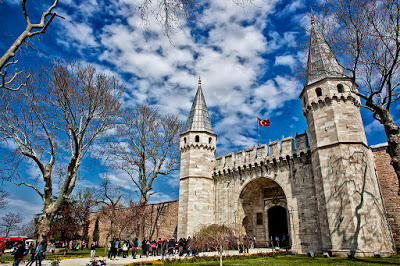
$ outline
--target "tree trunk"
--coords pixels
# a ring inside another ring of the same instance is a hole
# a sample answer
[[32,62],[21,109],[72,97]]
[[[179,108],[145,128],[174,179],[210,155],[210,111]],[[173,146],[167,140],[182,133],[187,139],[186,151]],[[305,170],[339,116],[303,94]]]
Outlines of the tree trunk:
[[42,219],[39,221],[37,235],[38,233],[38,243],[42,242],[43,240],[47,240],[47,239],[49,236],[51,223],[54,218],[55,213],[53,214],[48,214],[44,213],[42,216]]
[[381,117],[382,119],[382,123],[384,127],[388,142],[388,147],[387,151],[391,158],[391,164],[393,167],[399,181],[399,189],[398,193],[400,196],[400,139],[399,128],[394,122],[391,116],[387,110],[386,109],[386,113]]
[[220,261],[220,266],[223,266],[222,262],[223,250],[222,245],[219,246]]

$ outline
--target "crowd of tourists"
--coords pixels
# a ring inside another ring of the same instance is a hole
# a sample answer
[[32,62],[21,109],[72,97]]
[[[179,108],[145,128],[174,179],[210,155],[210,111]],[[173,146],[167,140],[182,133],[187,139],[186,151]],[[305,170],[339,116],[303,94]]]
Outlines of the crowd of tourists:
[[[135,259],[139,255],[141,259],[141,257],[156,256],[160,256],[163,258],[166,256],[171,256],[177,254],[180,256],[186,255],[189,256],[192,254],[192,250],[191,245],[192,240],[189,236],[188,239],[182,238],[177,241],[173,238],[168,240],[166,239],[162,240],[161,238],[152,240],[148,239],[143,239],[140,243],[137,237],[134,241],[127,240],[123,241],[118,239],[108,242],[108,258],[112,260],[119,256],[125,258],[128,256],[128,251],[132,250],[132,258]],[[139,249],[140,247],[140,252],[138,255]]]
[[31,255],[29,261],[25,264],[28,266],[32,265],[35,261],[36,265],[42,266],[41,262],[44,258],[44,253],[47,249],[47,245],[46,241],[43,241],[39,243],[35,248],[32,242],[28,246],[24,246],[24,245],[23,241],[18,241],[13,248],[12,254],[14,258],[13,266],[18,266],[21,261],[24,260],[25,255],[26,256]]

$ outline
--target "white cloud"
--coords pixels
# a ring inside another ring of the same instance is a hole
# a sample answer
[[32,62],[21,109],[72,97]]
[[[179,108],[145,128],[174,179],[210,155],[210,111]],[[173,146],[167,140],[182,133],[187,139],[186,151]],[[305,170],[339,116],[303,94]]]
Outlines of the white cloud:
[[[61,40],[61,42],[65,45],[69,45],[83,47],[85,48],[96,47],[99,45],[97,42],[93,33],[93,29],[87,24],[83,23],[74,22],[70,20],[66,20],[64,23],[66,40]],[[70,41],[71,42],[66,42],[66,41]]]
[[369,134],[370,133],[378,131],[381,131],[383,127],[380,123],[379,121],[375,120],[366,126],[365,127],[365,132]]
[[304,8],[305,6],[305,5],[302,0],[297,0],[292,2],[283,9],[282,12],[283,13],[287,14],[288,13],[292,13],[298,10],[299,9]]
[[282,65],[292,67],[296,64],[296,61],[292,55],[284,55],[282,56],[277,56],[275,59],[275,65]]
[[156,203],[169,201],[176,200],[176,198],[173,198],[170,194],[166,194],[162,192],[158,192],[150,197],[150,199],[149,203]]
[[20,5],[21,3],[21,1],[19,0],[4,0],[2,1],[11,5]]
[[24,220],[24,222],[28,222],[33,216],[42,212],[42,205],[35,202],[31,200],[25,200],[17,198],[9,198],[8,201],[6,210],[1,212],[8,212],[19,213],[23,216]]

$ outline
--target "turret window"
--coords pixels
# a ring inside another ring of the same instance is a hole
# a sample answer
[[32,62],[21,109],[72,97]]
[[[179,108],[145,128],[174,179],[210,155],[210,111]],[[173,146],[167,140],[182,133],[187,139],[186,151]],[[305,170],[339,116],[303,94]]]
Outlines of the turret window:
[[200,141],[199,136],[200,135],[196,135],[195,138],[195,142],[199,142]]
[[186,145],[186,137],[184,137],[184,142]]
[[321,97],[322,95],[322,89],[318,87],[318,89],[317,87],[315,91],[316,93],[317,97]]
[[343,93],[344,92],[344,88],[342,84],[338,84],[337,87],[339,93]]
[[211,144],[212,140],[211,136],[209,139],[209,144]]

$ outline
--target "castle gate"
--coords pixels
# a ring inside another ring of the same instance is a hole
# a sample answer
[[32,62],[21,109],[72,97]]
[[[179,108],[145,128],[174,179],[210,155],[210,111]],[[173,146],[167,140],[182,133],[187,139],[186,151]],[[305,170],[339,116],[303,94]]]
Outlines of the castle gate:
[[[268,178],[263,177],[252,180],[242,190],[239,197],[241,206],[244,212],[244,218],[242,221],[242,227],[245,231],[241,233],[251,237],[256,236],[257,244],[258,247],[269,247],[273,245],[286,246],[290,244],[290,229],[289,231],[290,217],[287,208],[287,200],[284,192],[281,186],[276,182]],[[280,241],[275,243],[273,242],[277,236]]]
[[217,158],[213,176],[214,186],[214,207],[215,219],[209,223],[224,224],[236,229],[239,235],[247,235],[251,238],[255,237],[260,246],[271,246],[271,238],[277,237],[281,240],[285,238],[285,244],[280,241],[279,246],[288,245],[295,251],[304,253],[310,251],[317,250],[320,245],[318,217],[318,211],[315,198],[315,190],[310,159],[310,153],[306,134],[295,134],[296,146],[293,137],[289,137],[252,148],[232,153]]

